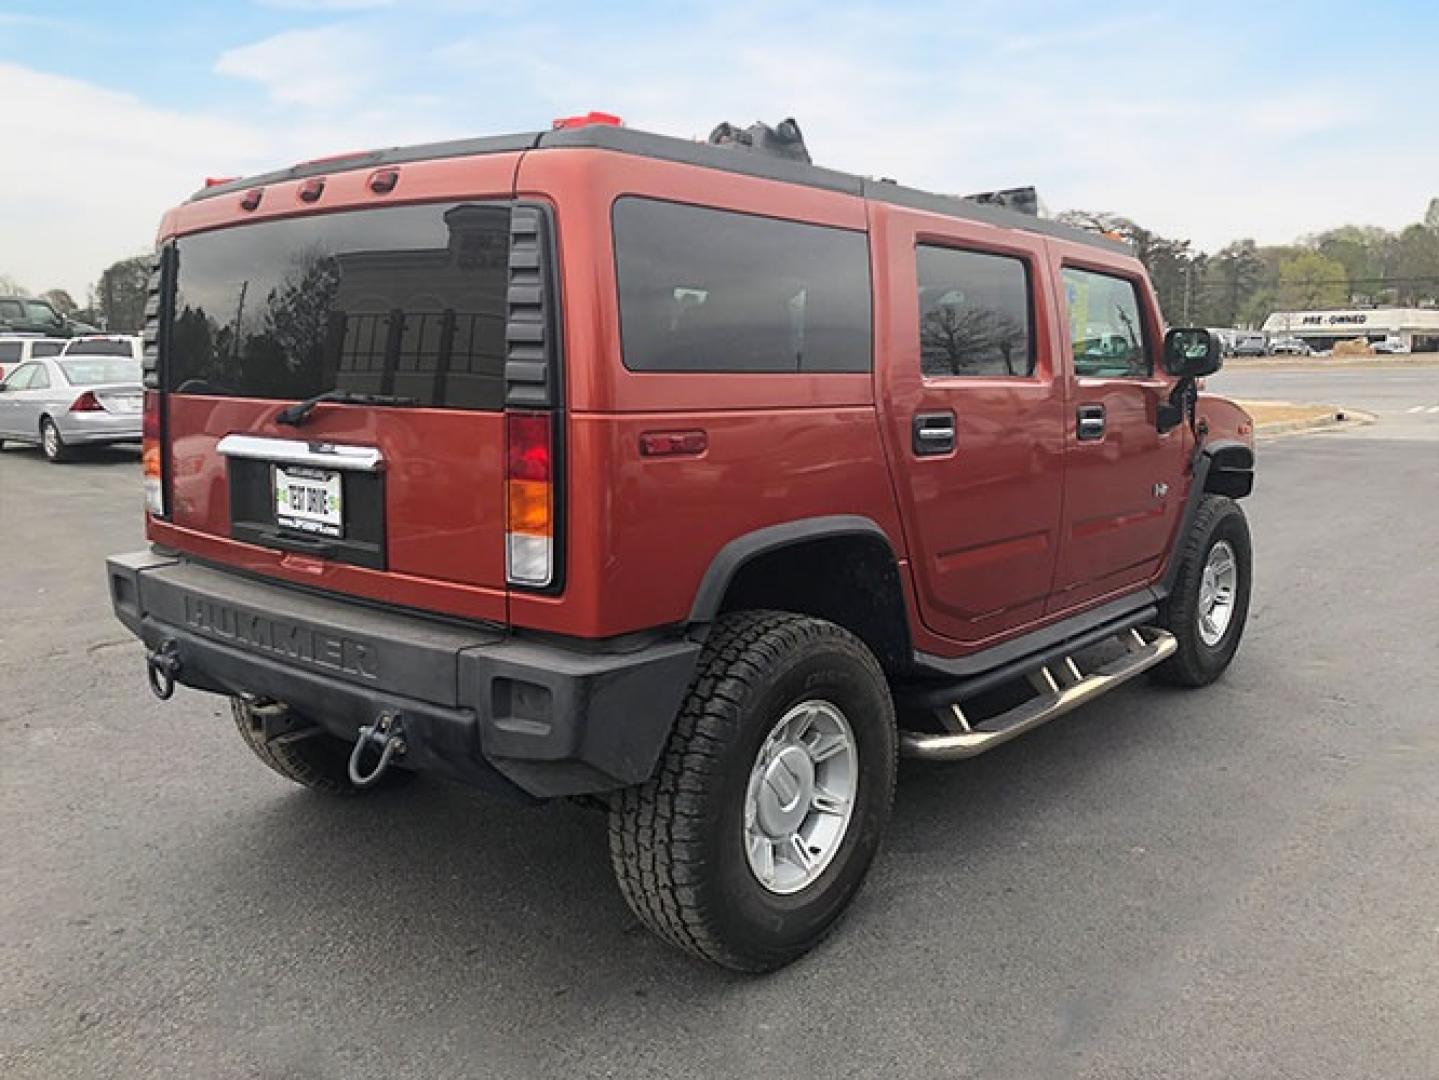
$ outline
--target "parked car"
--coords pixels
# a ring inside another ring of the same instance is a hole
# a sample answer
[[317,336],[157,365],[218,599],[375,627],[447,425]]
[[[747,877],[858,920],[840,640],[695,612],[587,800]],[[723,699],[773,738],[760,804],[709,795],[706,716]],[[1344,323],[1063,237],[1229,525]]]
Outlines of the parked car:
[[1387,338],[1369,343],[1371,350],[1377,353],[1390,354],[1407,354],[1411,351],[1401,338]]
[[1259,357],[1266,355],[1268,348],[1268,343],[1265,335],[1257,333],[1239,333],[1235,337],[1231,352],[1233,356]]
[[58,355],[63,350],[67,339],[48,338],[37,335],[0,335],[0,380],[16,366],[29,360]]
[[90,334],[72,338],[64,343],[63,352],[64,357],[97,356],[122,358],[140,362],[143,355],[143,346],[142,339],[135,335],[101,334]]
[[141,435],[141,363],[129,353],[68,352],[60,356],[29,361],[15,368],[0,384],[0,447],[7,441],[37,443],[51,462],[65,461],[75,446],[138,441]]
[[616,127],[593,115],[546,132],[330,159],[207,189],[164,216],[151,289],[143,477],[149,550],[113,556],[107,565],[115,613],[144,642],[151,689],[167,699],[177,683],[229,697],[240,737],[270,770],[325,793],[352,794],[417,770],[533,802],[580,795],[607,808],[611,858],[622,893],[642,923],[687,952],[741,971],[771,970],[800,956],[825,935],[862,883],[889,820],[897,754],[951,761],[984,752],[1145,671],[1190,688],[1218,679],[1238,648],[1249,605],[1251,538],[1238,502],[1253,485],[1253,423],[1237,405],[1194,389],[1219,363],[1217,339],[1206,329],[1168,330],[1143,266],[1126,244],[1019,212],[812,167],[792,121],[761,137],[700,144]]
[[1310,345],[1302,339],[1293,336],[1276,338],[1270,341],[1268,350],[1271,355],[1286,355],[1309,356],[1314,355],[1314,351]]

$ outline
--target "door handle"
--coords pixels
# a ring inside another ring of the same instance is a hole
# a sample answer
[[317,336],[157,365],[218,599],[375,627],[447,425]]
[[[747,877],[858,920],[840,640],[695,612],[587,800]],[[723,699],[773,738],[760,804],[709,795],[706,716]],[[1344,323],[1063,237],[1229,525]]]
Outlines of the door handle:
[[1103,438],[1105,430],[1105,410],[1103,404],[1088,404],[1079,406],[1077,410],[1077,439],[1081,441],[1097,441]]
[[955,450],[956,440],[956,417],[952,411],[915,414],[912,425],[912,448],[915,456],[933,456],[947,454]]

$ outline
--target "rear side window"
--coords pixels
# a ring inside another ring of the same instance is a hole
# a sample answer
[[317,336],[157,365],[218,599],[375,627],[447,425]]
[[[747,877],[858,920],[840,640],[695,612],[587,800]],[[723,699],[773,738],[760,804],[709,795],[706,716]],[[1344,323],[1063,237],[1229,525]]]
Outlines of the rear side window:
[[917,246],[917,268],[922,372],[927,376],[1027,376],[1033,373],[1035,361],[1028,266],[1021,258],[927,245]]
[[21,359],[22,353],[22,342],[14,341],[16,342],[0,342],[0,364],[16,363]]
[[31,380],[38,366],[33,364],[25,364],[13,370],[4,381],[5,386],[12,391],[29,389]]
[[31,353],[33,357],[40,358],[58,356],[64,349],[64,343],[57,341],[38,341],[33,344]]
[[1136,286],[1131,280],[1111,275],[1067,266],[1062,272],[1069,318],[1072,361],[1076,375],[1092,377],[1144,377],[1151,373],[1152,365]]
[[863,233],[628,196],[615,202],[613,215],[624,362],[629,370],[657,372],[864,372],[871,366],[871,308],[867,237]]
[[281,399],[305,398],[334,389],[412,397],[422,405],[488,410],[503,408],[510,207],[499,202],[377,208],[264,222],[181,237],[176,244],[178,265],[174,325],[165,363],[168,388],[179,392]]
[[24,314],[24,309],[20,302],[16,300],[0,300],[0,319],[15,320],[23,320]]
[[27,390],[42,390],[51,388],[51,381],[48,370],[42,365],[37,365],[33,367]]

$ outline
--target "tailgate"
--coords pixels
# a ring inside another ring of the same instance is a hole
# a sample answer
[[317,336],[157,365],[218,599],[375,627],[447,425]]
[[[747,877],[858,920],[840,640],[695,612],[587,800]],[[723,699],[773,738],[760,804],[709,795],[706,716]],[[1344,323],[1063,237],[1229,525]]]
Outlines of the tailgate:
[[[511,207],[507,201],[479,198],[284,218],[181,236],[175,242],[174,292],[163,360],[171,515],[176,546],[255,571],[394,603],[502,622],[505,617],[505,367]],[[285,407],[323,393],[371,394],[375,404],[318,403],[295,425],[276,419]]]

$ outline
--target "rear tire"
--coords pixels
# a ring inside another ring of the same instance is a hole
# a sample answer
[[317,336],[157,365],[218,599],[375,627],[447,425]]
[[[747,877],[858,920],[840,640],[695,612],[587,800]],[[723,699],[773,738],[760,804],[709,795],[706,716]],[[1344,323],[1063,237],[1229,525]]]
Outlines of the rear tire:
[[897,737],[892,699],[884,672],[864,643],[836,624],[788,613],[759,611],[724,615],[713,629],[657,770],[649,781],[613,796],[609,819],[611,860],[621,891],[637,917],[664,940],[700,958],[741,972],[776,970],[808,952],[829,933],[859,888],[880,845],[890,814],[896,768]]
[[1252,553],[1250,533],[1244,513],[1234,500],[1219,495],[1203,494],[1189,535],[1181,540],[1180,565],[1173,589],[1161,613],[1160,625],[1176,637],[1178,649],[1167,661],[1153,670],[1154,679],[1171,685],[1191,687],[1205,686],[1217,679],[1230,664],[1242,637],[1250,602]]
[[42,451],[47,460],[52,463],[62,463],[69,459],[69,450],[59,432],[58,428],[50,417],[46,416],[40,421],[40,437]]
[[296,722],[296,732],[266,740],[261,714],[262,707],[237,697],[231,699],[232,713],[237,729],[253,753],[274,772],[296,783],[327,795],[352,796],[395,786],[412,778],[414,774],[402,768],[392,767],[372,786],[359,788],[349,780],[348,765],[352,744],[326,733]]

